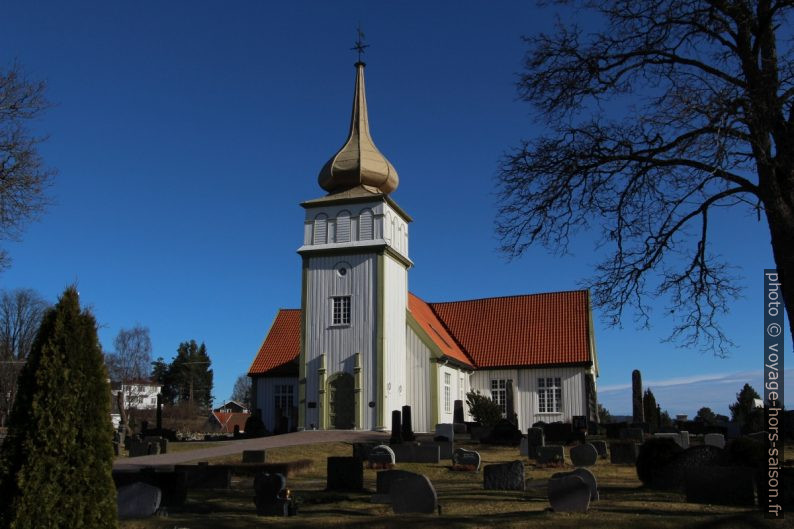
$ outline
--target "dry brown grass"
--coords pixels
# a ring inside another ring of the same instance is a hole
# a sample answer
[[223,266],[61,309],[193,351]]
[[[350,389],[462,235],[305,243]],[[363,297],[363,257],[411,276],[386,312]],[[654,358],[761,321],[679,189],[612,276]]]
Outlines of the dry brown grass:
[[[439,465],[415,464],[399,464],[397,468],[426,474],[436,488],[443,515],[395,516],[388,505],[370,503],[370,493],[324,492],[326,457],[351,455],[352,447],[345,443],[326,443],[271,449],[267,451],[267,462],[282,462],[306,459],[314,460],[313,467],[287,481],[300,503],[299,515],[289,518],[263,518],[254,513],[252,478],[236,478],[229,491],[190,491],[187,503],[178,511],[146,520],[121,522],[122,529],[180,529],[252,528],[267,525],[294,528],[346,527],[371,529],[413,526],[419,529],[436,527],[451,528],[535,528],[660,529],[688,527],[705,529],[782,527],[774,522],[766,521],[760,513],[748,508],[688,504],[681,493],[651,491],[642,487],[633,466],[617,466],[601,460],[591,469],[597,478],[601,499],[593,503],[588,514],[563,514],[550,512],[544,488],[520,492],[483,490],[482,473],[451,472],[448,460]],[[517,448],[490,447],[462,444],[458,446],[480,450],[484,464],[520,459]],[[560,470],[556,468],[537,468],[527,464],[526,479],[543,479]],[[374,492],[376,469],[364,472],[365,487]],[[216,459],[212,463],[239,463],[240,455]]]

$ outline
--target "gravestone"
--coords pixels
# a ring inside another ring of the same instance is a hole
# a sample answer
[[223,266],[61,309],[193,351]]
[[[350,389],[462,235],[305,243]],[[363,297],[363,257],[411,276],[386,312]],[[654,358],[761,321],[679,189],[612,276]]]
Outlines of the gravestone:
[[151,485],[141,482],[137,482],[132,484],[120,487],[117,491],[117,507],[119,519],[142,518],[151,516],[157,511],[160,506],[162,494],[160,489]]
[[412,513],[433,514],[436,512],[438,506],[437,501],[437,494],[430,480],[424,475],[416,474],[399,478],[393,482],[390,492],[392,508],[395,514],[408,514]]
[[396,462],[394,451],[389,446],[383,445],[379,445],[371,450],[368,457],[369,468],[381,468],[390,469]]
[[290,513],[290,500],[286,486],[286,478],[280,473],[272,474],[261,472],[255,477],[254,484],[255,495],[254,500],[258,515],[271,516],[288,516]]
[[371,450],[377,445],[373,443],[353,443],[353,456],[361,460],[368,460]]
[[631,428],[626,428],[620,431],[620,439],[642,443],[644,440],[644,433],[642,428],[630,427]]
[[463,401],[461,400],[455,400],[453,410],[453,424],[465,424]]
[[568,443],[573,436],[573,426],[569,423],[556,422],[547,424],[543,427],[545,443],[552,444],[558,444],[563,445]]
[[690,439],[689,432],[687,431],[683,431],[679,432],[680,437],[680,441],[679,444],[682,448],[686,449],[689,448],[690,444]]
[[524,464],[520,461],[513,461],[515,462],[486,465],[484,468],[484,488],[487,490],[524,490]]
[[548,484],[548,496],[551,507],[555,512],[579,512],[586,513],[588,509],[590,500],[590,489],[581,477],[576,475],[568,475],[563,477],[549,479]]
[[595,465],[598,458],[598,453],[595,447],[591,443],[587,443],[570,448],[569,453],[572,464],[577,467],[586,467]]
[[571,475],[578,476],[587,484],[590,491],[590,501],[595,501],[599,499],[599,495],[598,491],[596,478],[592,472],[585,468],[578,468],[572,471],[557,473],[551,476],[552,479],[565,477]]
[[416,476],[419,474],[403,470],[394,469],[392,470],[384,470],[376,472],[376,494],[381,495],[389,495],[392,487],[393,483],[399,479],[412,476]]
[[725,449],[725,436],[721,434],[715,433],[709,433],[704,436],[704,445],[714,446],[718,448]]
[[557,445],[548,445],[546,446],[538,447],[537,460],[538,464],[546,465],[547,464],[561,465],[565,463],[564,450],[563,446]]
[[644,418],[644,414],[642,390],[642,382],[640,370],[634,370],[632,373],[632,415],[634,423],[641,423],[645,422]]
[[438,440],[434,442],[439,448],[439,455],[440,459],[451,459],[454,449],[454,443],[451,441]]
[[401,414],[400,410],[394,410],[392,413],[392,426],[391,435],[390,439],[389,444],[399,444],[403,441],[402,437]]
[[689,469],[685,470],[684,486],[687,502],[694,503],[717,504],[743,506],[751,506],[755,504],[754,472],[752,468],[738,467],[702,467],[695,469]]
[[392,445],[391,447],[395,455],[395,459],[397,463],[427,463],[436,464],[440,463],[440,447],[434,443],[427,444],[413,443],[406,443],[404,444]]
[[690,471],[695,471],[700,468],[705,467],[711,467],[724,465],[725,457],[724,450],[715,446],[707,445],[699,445],[690,447],[677,455],[670,464],[667,473],[671,482],[676,484],[680,488],[684,486],[685,472]]
[[242,454],[242,463],[265,463],[266,457],[266,450],[244,450]]
[[404,441],[414,441],[415,437],[412,427],[412,414],[410,405],[402,406],[402,429],[401,427],[402,439]]
[[454,441],[454,428],[453,424],[449,423],[443,423],[439,424],[436,424],[434,437],[444,437],[450,441]]
[[610,460],[612,464],[628,464],[635,465],[639,451],[638,444],[632,441],[617,441],[609,443]]
[[527,438],[526,437],[522,437],[522,438],[519,445],[519,452],[521,456],[529,458],[529,443]]
[[481,455],[477,452],[459,448],[454,451],[452,458],[453,466],[453,470],[470,471],[478,471],[481,463]]
[[327,457],[327,485],[326,490],[331,491],[361,491],[363,488],[363,468],[362,461],[354,457]]
[[589,442],[595,447],[598,454],[600,458],[607,458],[608,456],[607,447],[607,443],[602,440],[595,440]]
[[529,446],[544,446],[545,444],[544,432],[543,428],[535,427],[530,427],[527,431],[527,438]]

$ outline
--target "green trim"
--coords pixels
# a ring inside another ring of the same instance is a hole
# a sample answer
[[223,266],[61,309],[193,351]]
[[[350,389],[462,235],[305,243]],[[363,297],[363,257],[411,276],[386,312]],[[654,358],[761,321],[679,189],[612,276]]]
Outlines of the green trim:
[[376,359],[377,381],[374,398],[376,403],[377,417],[375,423],[376,429],[386,429],[384,413],[386,396],[385,391],[385,289],[385,258],[383,253],[378,253],[376,259],[377,259],[376,278],[377,285],[376,326]]
[[361,353],[357,352],[354,356],[354,428],[359,431],[362,427],[362,405],[364,400],[362,396],[363,392],[361,374],[362,369],[361,364]]
[[436,360],[432,359],[430,361],[430,395],[432,415],[432,424],[434,425],[439,423],[439,397],[438,393],[439,385],[439,375],[438,364]]
[[320,365],[318,372],[318,421],[319,423],[318,428],[322,430],[326,429],[328,424],[328,413],[326,385],[326,357],[325,352],[319,355]]
[[306,335],[307,296],[308,286],[307,282],[308,276],[308,259],[303,256],[302,261],[301,305],[300,342],[298,385],[298,407],[299,411],[298,426],[304,429],[306,428],[306,346],[307,341]]

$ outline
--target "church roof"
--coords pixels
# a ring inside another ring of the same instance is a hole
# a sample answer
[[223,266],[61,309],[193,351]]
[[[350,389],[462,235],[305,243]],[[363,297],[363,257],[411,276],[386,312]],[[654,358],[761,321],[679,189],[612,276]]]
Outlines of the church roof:
[[297,360],[300,352],[301,309],[280,309],[249,370],[249,375],[262,374],[269,372],[276,372],[289,368],[291,363]]
[[478,368],[517,366],[534,366],[587,363],[591,361],[590,340],[590,318],[588,294],[586,290],[558,292],[429,304],[470,357]]
[[388,194],[397,188],[399,180],[396,170],[375,145],[370,135],[364,78],[364,63],[359,61],[355,65],[357,70],[352,113],[349,133],[346,142],[340,149],[325,165],[320,172],[318,179],[320,186],[329,193],[334,194],[361,186],[374,193]]
[[[586,290],[582,290],[436,303],[428,303],[409,292],[408,309],[415,320],[446,357],[476,368],[513,367],[535,367],[555,365],[587,364],[591,362],[590,317],[589,297]],[[273,374],[298,359],[300,351],[300,309],[281,309],[276,318],[249,371],[249,375]]]
[[450,335],[445,326],[438,318],[436,314],[428,304],[413,294],[409,292],[408,301],[408,309],[418,324],[438,347],[445,356],[463,363],[474,368],[474,364],[472,361],[460,347],[454,338]]

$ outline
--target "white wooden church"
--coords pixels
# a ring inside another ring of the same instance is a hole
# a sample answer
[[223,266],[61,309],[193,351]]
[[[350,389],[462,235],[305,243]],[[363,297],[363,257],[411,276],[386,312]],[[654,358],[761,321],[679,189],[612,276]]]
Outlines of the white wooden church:
[[598,367],[588,291],[572,291],[435,303],[429,303],[408,291],[408,273],[413,264],[409,254],[409,224],[413,219],[388,195],[398,187],[398,172],[379,151],[370,136],[365,92],[364,63],[358,61],[351,124],[347,142],[323,167],[317,180],[327,195],[301,203],[305,211],[303,245],[297,250],[302,259],[301,309],[282,309],[277,314],[248,372],[252,380],[252,402],[270,431],[300,429],[344,429],[389,430],[392,411],[410,404],[416,432],[433,431],[435,423],[453,422],[453,400],[464,400],[468,390],[480,390],[505,408],[510,395],[522,431],[536,422],[571,421],[577,415],[595,420]]

